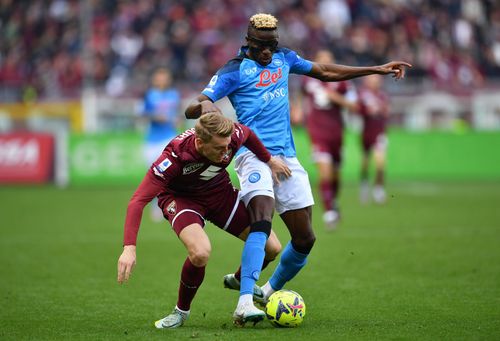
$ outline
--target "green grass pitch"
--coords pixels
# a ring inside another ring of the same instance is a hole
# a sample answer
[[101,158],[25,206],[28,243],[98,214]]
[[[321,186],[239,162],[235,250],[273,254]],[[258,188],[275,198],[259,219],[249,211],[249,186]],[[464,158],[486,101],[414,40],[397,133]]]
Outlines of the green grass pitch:
[[[237,328],[232,325],[231,316],[237,301],[238,293],[222,288],[221,277],[237,268],[243,243],[209,225],[207,229],[213,248],[205,279],[192,306],[191,319],[179,330],[155,330],[153,322],[169,313],[176,302],[180,269],[186,253],[167,223],[154,224],[145,216],[139,237],[137,266],[129,283],[120,287],[116,282],[116,263],[120,253],[125,209],[133,188],[75,188],[61,190],[51,187],[0,187],[0,340],[34,339],[39,340],[68,339],[103,340],[267,340],[275,339],[308,340],[361,339],[455,340],[459,339],[500,340],[500,182],[403,182],[390,184],[387,206],[359,205],[355,185],[346,185],[342,193],[343,222],[337,231],[328,233],[322,227],[320,206],[316,204],[314,214],[317,242],[307,265],[287,287],[300,293],[307,303],[307,314],[302,325],[295,329],[274,329],[267,321],[254,327]],[[274,227],[283,244],[288,240],[284,226],[276,216]],[[262,273],[260,284],[268,279],[275,264]]]

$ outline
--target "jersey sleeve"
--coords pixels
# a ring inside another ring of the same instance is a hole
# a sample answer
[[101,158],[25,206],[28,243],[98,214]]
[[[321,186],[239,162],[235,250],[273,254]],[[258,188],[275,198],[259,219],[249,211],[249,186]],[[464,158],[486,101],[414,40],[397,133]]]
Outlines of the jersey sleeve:
[[232,60],[219,70],[211,79],[209,83],[201,93],[208,97],[214,102],[230,94],[237,89],[240,83],[240,79],[239,66],[241,61],[236,60]]
[[313,64],[311,61],[302,58],[294,51],[286,48],[282,48],[283,52],[285,56],[286,60],[290,67],[290,73],[297,74],[306,74],[310,72],[312,68]]
[[179,174],[179,163],[170,161],[174,157],[163,154],[152,166],[145,176],[130,200],[127,209],[124,230],[124,245],[136,245],[138,232],[139,230],[144,207],[154,198],[167,187],[170,182],[174,178]]
[[155,177],[150,170],[149,170],[130,200],[127,209],[124,230],[124,238],[123,245],[136,245],[137,237],[142,217],[144,207],[163,190],[163,183]]
[[238,136],[238,131],[240,131],[243,138],[240,145],[242,144],[258,157],[261,161],[266,163],[270,160],[271,156],[269,152],[262,143],[255,133],[248,127],[244,125],[240,124],[236,124],[235,129]]

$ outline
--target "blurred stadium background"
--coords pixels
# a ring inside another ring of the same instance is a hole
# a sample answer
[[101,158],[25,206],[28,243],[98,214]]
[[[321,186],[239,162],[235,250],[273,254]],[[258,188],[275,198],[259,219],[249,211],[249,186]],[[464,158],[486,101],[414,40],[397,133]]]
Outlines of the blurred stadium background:
[[[162,273],[170,282],[167,288],[155,284],[144,293],[144,278],[153,283],[160,277],[139,269],[127,293],[114,291],[114,266],[120,251],[122,225],[127,201],[146,170],[141,150],[144,126],[135,118],[153,68],[164,65],[172,71],[183,100],[180,117],[188,102],[201,91],[215,71],[243,45],[248,17],[257,12],[273,13],[280,21],[280,44],[297,50],[308,59],[320,48],[331,48],[340,64],[369,65],[400,59],[414,64],[404,81],[395,82],[388,76],[384,84],[392,102],[388,156],[388,205],[380,208],[359,206],[355,197],[360,157],[358,142],[359,121],[348,116],[343,179],[346,185],[341,200],[347,218],[336,235],[326,234],[319,224],[317,254],[332,260],[332,271],[318,257],[294,284],[312,306],[309,328],[317,327],[318,339],[328,338],[330,325],[336,325],[335,335],[346,338],[500,339],[499,287],[500,277],[498,242],[500,233],[500,3],[495,0],[295,0],[259,1],[228,0],[180,1],[158,0],[116,1],[38,0],[0,0],[0,238],[2,304],[0,338],[119,338],[125,334],[115,319],[124,319],[134,329],[148,328],[151,321],[165,313],[165,300],[174,303],[181,257],[173,255],[172,267]],[[182,252],[178,242],[146,220],[139,241],[145,245],[142,267],[155,272],[154,250],[164,251],[167,242],[178,252]],[[319,308],[324,300],[306,281],[316,281],[314,267],[344,281],[339,284],[323,283],[327,297],[332,289],[341,311]],[[304,127],[293,127],[300,160],[308,169],[315,188],[316,176]],[[208,276],[198,302],[212,301],[206,292],[222,295],[219,288],[221,272]],[[228,339],[232,336],[216,317],[207,339]],[[193,328],[185,336],[204,339],[203,329],[209,322],[193,315]],[[213,242],[239,256],[241,246],[216,233]],[[229,271],[236,265],[216,253],[213,262]],[[354,263],[342,260],[355,252],[372,251]],[[393,267],[376,263],[379,255],[402,263]],[[126,316],[124,296],[129,304],[145,306]],[[154,290],[170,292],[153,304],[146,297],[155,297]],[[378,296],[361,284],[372,281],[380,290]],[[439,285],[432,281],[444,273],[432,268],[437,262],[446,275]],[[222,321],[230,322],[232,304],[226,305]],[[291,95],[298,89],[298,77],[291,76]],[[408,315],[397,329],[398,309]],[[283,242],[288,238],[278,220],[276,224]],[[234,114],[228,102],[220,104],[228,115]],[[129,332],[132,336],[150,339],[154,335]],[[353,289],[359,294],[354,301],[345,299]],[[26,318],[38,332],[24,330]],[[112,325],[111,332],[98,325],[101,320]],[[397,274],[413,269],[401,283]],[[386,275],[396,278],[393,286],[385,284]],[[320,209],[315,207],[315,219],[320,225]],[[81,308],[61,308],[62,301]],[[306,323],[298,334],[311,332]],[[435,323],[425,316],[428,312],[438,319]],[[79,260],[85,253],[93,255],[87,260]],[[102,304],[89,304],[99,296]],[[79,290],[61,286],[62,281]],[[182,129],[194,124],[185,120]],[[409,261],[418,255],[421,263]],[[261,333],[247,338],[273,335]],[[105,315],[108,308],[116,315]],[[434,255],[441,247],[444,254]]]

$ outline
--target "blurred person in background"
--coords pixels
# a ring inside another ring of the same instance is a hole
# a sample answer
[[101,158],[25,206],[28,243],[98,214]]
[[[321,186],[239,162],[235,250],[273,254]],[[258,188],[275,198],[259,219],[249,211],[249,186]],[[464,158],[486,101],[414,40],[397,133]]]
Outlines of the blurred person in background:
[[[140,111],[140,119],[146,121],[147,125],[147,131],[145,137],[144,156],[148,167],[154,162],[163,149],[177,134],[177,129],[179,122],[179,113],[181,98],[179,91],[171,86],[172,82],[172,77],[170,72],[167,68],[159,67],[153,73],[151,79],[151,88],[147,90],[142,103],[142,107]],[[153,201],[151,205],[151,217],[153,221],[161,221],[163,216],[161,209],[157,206],[157,202]]]
[[[340,190],[344,122],[343,117],[343,109],[356,110],[356,90],[352,82],[345,81],[335,82],[322,82],[314,78],[304,77],[302,82],[301,93],[307,98],[307,103],[302,103],[301,96],[297,96],[296,111],[299,116],[298,119],[305,122],[312,145],[313,151],[313,158],[318,168],[319,182],[319,188],[324,210],[323,218],[326,228],[330,230],[335,229],[340,218],[339,205],[338,201]],[[327,50],[318,50],[314,62],[322,64],[331,64],[335,62],[333,54]]]
[[388,96],[383,90],[383,78],[379,75],[371,75],[364,78],[358,93],[358,112],[362,118],[363,122],[363,127],[361,137],[362,155],[361,174],[360,201],[366,204],[369,200],[370,189],[369,178],[369,172],[370,160],[373,158],[375,165],[375,177],[372,194],[374,201],[379,204],[385,203],[386,198],[386,194],[384,186],[385,178],[386,151],[388,143],[386,132],[386,127],[389,116],[390,109]]

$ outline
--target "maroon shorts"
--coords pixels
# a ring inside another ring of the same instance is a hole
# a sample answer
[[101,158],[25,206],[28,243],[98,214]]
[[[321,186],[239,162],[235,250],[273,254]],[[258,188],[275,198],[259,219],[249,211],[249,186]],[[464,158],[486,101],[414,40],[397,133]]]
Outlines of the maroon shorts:
[[321,139],[311,138],[312,142],[313,150],[313,156],[316,161],[320,161],[323,159],[327,158],[334,161],[333,162],[338,165],[342,163],[342,155],[341,151],[342,147],[342,135],[337,137],[332,137],[328,139]]
[[374,149],[385,149],[387,145],[387,139],[384,133],[382,132],[383,133],[373,134],[364,134],[362,137],[362,142],[363,150],[366,154],[370,152]]
[[189,225],[196,223],[204,227],[206,218],[218,227],[235,236],[239,236],[249,225],[249,216],[245,206],[238,196],[238,191],[229,183],[222,186],[215,192],[212,191],[210,195],[201,194],[195,197],[170,194],[165,195],[161,201],[161,207],[164,215],[170,223],[178,236],[182,230]]

